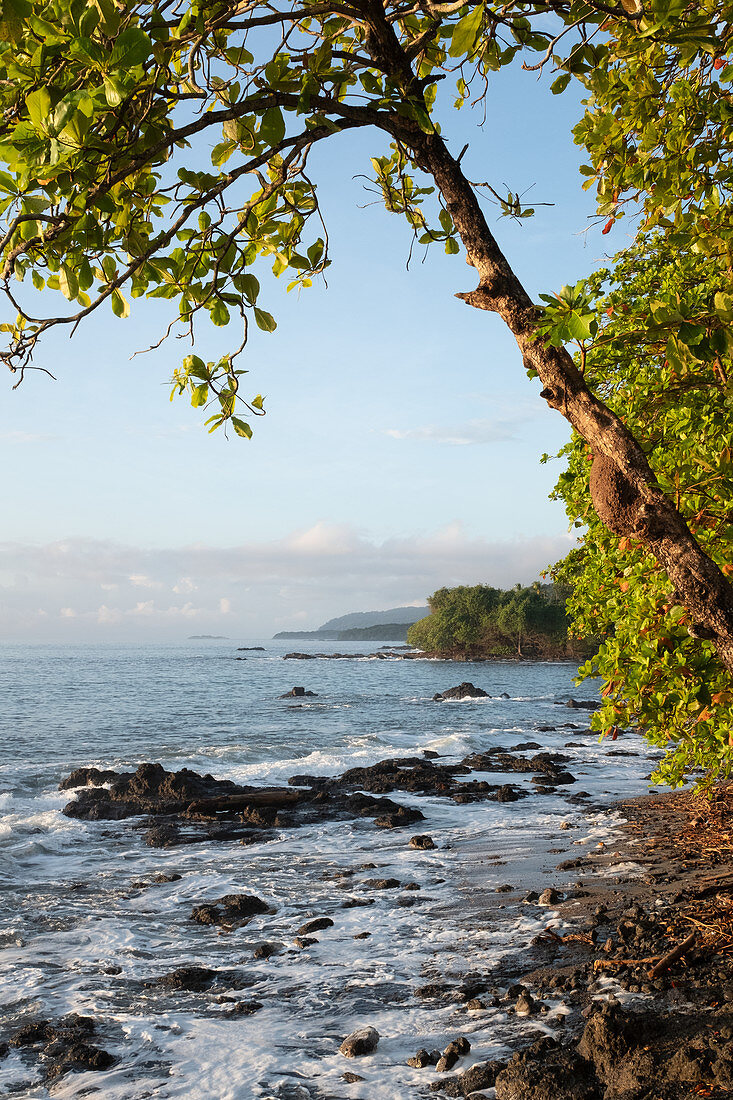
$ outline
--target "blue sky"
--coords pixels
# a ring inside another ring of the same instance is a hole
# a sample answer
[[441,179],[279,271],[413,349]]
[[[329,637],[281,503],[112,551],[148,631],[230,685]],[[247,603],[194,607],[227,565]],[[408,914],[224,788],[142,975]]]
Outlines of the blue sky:
[[[290,296],[265,270],[260,301],[280,323],[272,336],[254,331],[242,362],[251,372],[250,392],[265,394],[268,415],[256,423],[252,442],[206,434],[201,414],[179,399],[169,404],[167,379],[188,349],[183,341],[170,340],[154,353],[129,357],[155,340],[170,318],[164,304],[134,302],[130,320],[97,315],[76,336],[54,335],[37,357],[59,380],[32,373],[17,392],[7,387],[0,415],[0,459],[6,472],[0,557],[0,635],[11,640],[170,639],[207,631],[241,638],[318,623],[340,613],[419,602],[442,583],[527,583],[571,545],[562,507],[546,499],[560,467],[539,465],[540,454],[556,450],[568,436],[565,422],[538,399],[539,384],[527,381],[514,342],[495,316],[468,308],[453,295],[476,284],[463,256],[416,252],[408,272],[409,230],[376,204],[355,175],[369,171],[369,156],[385,151],[377,134],[344,134],[312,158],[311,175],[318,180],[334,258],[327,285]],[[593,197],[583,192],[570,130],[582,109],[576,96],[550,96],[548,82],[515,68],[493,78],[483,130],[478,111],[445,112],[443,131],[455,152],[470,142],[463,164],[472,179],[527,192],[526,203],[555,203],[519,225],[488,206],[492,227],[531,294],[557,288],[589,271],[603,254],[607,239],[588,227]],[[238,333],[201,327],[196,350],[208,360],[236,345]]]

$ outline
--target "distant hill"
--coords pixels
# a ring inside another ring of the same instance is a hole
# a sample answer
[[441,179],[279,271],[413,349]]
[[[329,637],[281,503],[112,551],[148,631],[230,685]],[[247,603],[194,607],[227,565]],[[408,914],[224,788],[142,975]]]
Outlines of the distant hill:
[[328,621],[318,628],[317,633],[328,631],[339,631],[391,624],[412,624],[429,614],[429,607],[423,607],[399,607],[383,611],[350,613]]
[[337,636],[338,641],[364,641],[379,640],[389,642],[406,642],[408,629],[413,624],[405,622],[406,623],[390,623],[344,630],[339,632]]
[[[350,613],[330,620],[314,631],[283,631],[274,635],[274,639],[312,639],[328,638],[340,640],[362,640],[382,639],[386,641],[405,641],[407,627],[429,614],[429,607],[400,607],[383,611]],[[369,630],[368,634],[363,632]]]

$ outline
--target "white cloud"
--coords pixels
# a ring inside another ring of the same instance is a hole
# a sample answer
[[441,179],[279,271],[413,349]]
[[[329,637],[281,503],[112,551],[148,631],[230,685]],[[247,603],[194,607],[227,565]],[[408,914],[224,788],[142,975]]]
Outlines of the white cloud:
[[453,427],[431,425],[407,429],[387,429],[384,434],[398,440],[409,440],[455,446],[462,446],[503,442],[516,438],[519,422],[516,416],[498,419],[474,419]]
[[[563,535],[501,541],[470,537],[460,523],[448,523],[430,533],[376,542],[352,527],[321,522],[282,538],[225,548],[203,546],[150,549],[80,538],[46,545],[0,544],[0,574],[6,578],[0,593],[0,632],[10,640],[185,638],[186,625],[195,621],[197,631],[244,637],[263,636],[290,625],[313,629],[331,617],[353,611],[379,610],[402,605],[421,606],[429,594],[443,585],[483,583],[504,587],[533,581],[544,567],[564,556],[576,540]],[[99,605],[100,587],[110,596]],[[146,599],[140,600],[140,587],[147,588]],[[58,633],[51,638],[51,622]]]
[[172,591],[177,594],[183,594],[190,593],[197,590],[197,586],[190,577],[183,577],[178,580],[178,582],[173,586]]

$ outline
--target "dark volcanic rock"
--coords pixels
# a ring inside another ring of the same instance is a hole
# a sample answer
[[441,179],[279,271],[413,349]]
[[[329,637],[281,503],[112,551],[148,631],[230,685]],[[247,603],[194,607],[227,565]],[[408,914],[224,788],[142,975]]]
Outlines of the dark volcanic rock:
[[289,698],[308,697],[317,697],[317,694],[309,690],[307,692],[304,687],[300,686],[298,687],[294,687],[288,692],[280,696],[281,699]]
[[59,784],[59,790],[66,790],[85,786],[99,787],[113,782],[120,776],[117,772],[110,770],[101,770],[95,767],[83,767],[74,770],[68,777]]
[[157,978],[150,984],[173,990],[202,991],[210,987],[217,975],[216,971],[208,968],[195,966],[184,966]]
[[[80,1072],[85,1071],[102,1071],[108,1069],[116,1063],[117,1059],[108,1052],[81,1041],[76,1041],[67,1046],[62,1044],[57,1056],[48,1067],[47,1072],[48,1079],[54,1079],[70,1071]],[[56,1051],[47,1047],[46,1054],[52,1058],[56,1055]],[[53,1048],[58,1045],[52,1044]]]
[[532,1044],[526,1051],[514,1055],[507,1066],[497,1076],[495,1082],[497,1100],[571,1100],[603,1100],[604,1092],[599,1087],[591,1066],[573,1051],[556,1048],[554,1040],[545,1037]]
[[321,917],[309,921],[302,925],[297,931],[297,935],[307,935],[334,926],[334,922],[331,918],[325,917]]
[[424,834],[411,837],[409,843],[409,847],[419,850],[430,850],[435,849],[436,846],[431,836]]
[[191,919],[201,924],[208,925],[229,925],[246,921],[252,916],[273,911],[268,904],[261,899],[253,895],[243,894],[229,894],[217,899],[213,902],[194,906],[191,913]]
[[478,698],[490,698],[489,694],[481,688],[477,688],[470,682],[462,682],[461,684],[440,693],[436,693],[433,697],[433,701],[443,701],[451,699]]
[[[469,1069],[446,1080],[435,1084],[431,1087],[444,1093],[450,1097],[468,1097],[479,1090],[493,1088],[498,1074],[505,1067],[506,1063],[498,1061],[489,1061],[477,1063]],[[534,1100],[528,1095],[524,1100]]]
[[149,847],[164,848],[175,846],[181,842],[181,834],[179,829],[173,824],[163,824],[154,826],[145,833],[145,842]]
[[85,1041],[97,1030],[93,1018],[71,1014],[55,1022],[41,1019],[31,1020],[19,1028],[11,1038],[10,1045],[22,1048],[43,1047],[42,1052],[46,1074],[49,1079],[54,1079],[72,1070],[102,1071],[115,1064],[116,1058],[107,1052]]

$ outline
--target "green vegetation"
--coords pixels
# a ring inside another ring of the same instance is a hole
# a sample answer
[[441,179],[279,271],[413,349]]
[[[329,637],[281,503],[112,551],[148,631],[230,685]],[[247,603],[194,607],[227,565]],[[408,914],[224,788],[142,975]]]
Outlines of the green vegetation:
[[432,613],[410,627],[407,636],[408,643],[427,651],[454,655],[503,657],[516,655],[546,658],[568,658],[584,656],[589,652],[589,646],[577,647],[568,639],[565,609],[565,593],[552,586],[537,585],[530,588],[517,587],[506,591],[483,585],[439,589],[427,600]]
[[[721,279],[720,265],[703,255],[675,251],[663,236],[657,235],[629,251],[614,270],[601,272],[586,285],[595,314],[604,320],[586,355],[586,378],[611,406],[623,412],[627,426],[642,440],[660,485],[676,502],[694,534],[727,575],[733,573],[733,399],[730,383],[731,357],[717,317],[733,304],[716,291]],[[694,766],[713,774],[730,769],[733,734],[733,694],[728,673],[705,634],[691,618],[670,581],[638,539],[613,535],[593,511],[589,486],[590,451],[577,433],[562,453],[569,463],[558,482],[556,496],[564,501],[572,522],[587,529],[581,544],[554,570],[557,579],[572,586],[569,608],[574,630],[581,635],[607,635],[597,654],[581,670],[582,676],[602,676],[604,704],[592,721],[603,735],[618,727],[641,728],[652,742],[669,750],[657,773],[660,779],[677,785]],[[667,334],[672,317],[686,338],[684,345]]]
[[[308,287],[332,262],[308,158],[314,146],[358,127],[380,136],[372,163],[373,181],[388,211],[405,217],[418,243],[464,254],[479,284],[459,297],[473,307],[498,314],[514,334],[525,370],[542,381],[541,395],[577,432],[561,489],[573,517],[590,527],[584,548],[563,571],[580,577],[572,607],[579,630],[614,625],[615,634],[592,669],[603,674],[615,721],[643,726],[674,750],[664,774],[677,782],[690,767],[729,769],[733,659],[733,590],[724,571],[730,477],[728,364],[733,342],[732,65],[733,0],[658,0],[448,3],[359,0],[289,3],[273,0],[3,0],[0,24],[0,198],[0,289],[8,305],[2,360],[20,383],[47,331],[72,331],[99,308],[125,319],[138,296],[170,300],[176,325],[194,334],[199,317],[238,329],[232,353],[213,363],[189,354],[173,376],[173,390],[206,411],[209,430],[224,426],[249,439],[252,418],[265,413],[261,394],[244,399],[240,359],[250,322],[270,333],[277,322],[263,305],[259,276],[267,266],[291,288]],[[479,198],[498,203],[502,215],[521,220],[533,214],[515,194],[470,181],[487,173],[449,143],[451,110],[490,97],[490,75],[505,65],[556,70],[552,94],[578,79],[587,91],[586,111],[574,134],[584,151],[586,186],[595,188],[605,235],[625,216],[642,235],[615,275],[570,286],[534,305],[490,231]],[[605,567],[624,578],[607,592],[599,572]],[[588,484],[582,461],[593,451],[593,477]],[[687,445],[701,464],[697,475],[687,460]],[[52,308],[42,316],[38,291]]]

